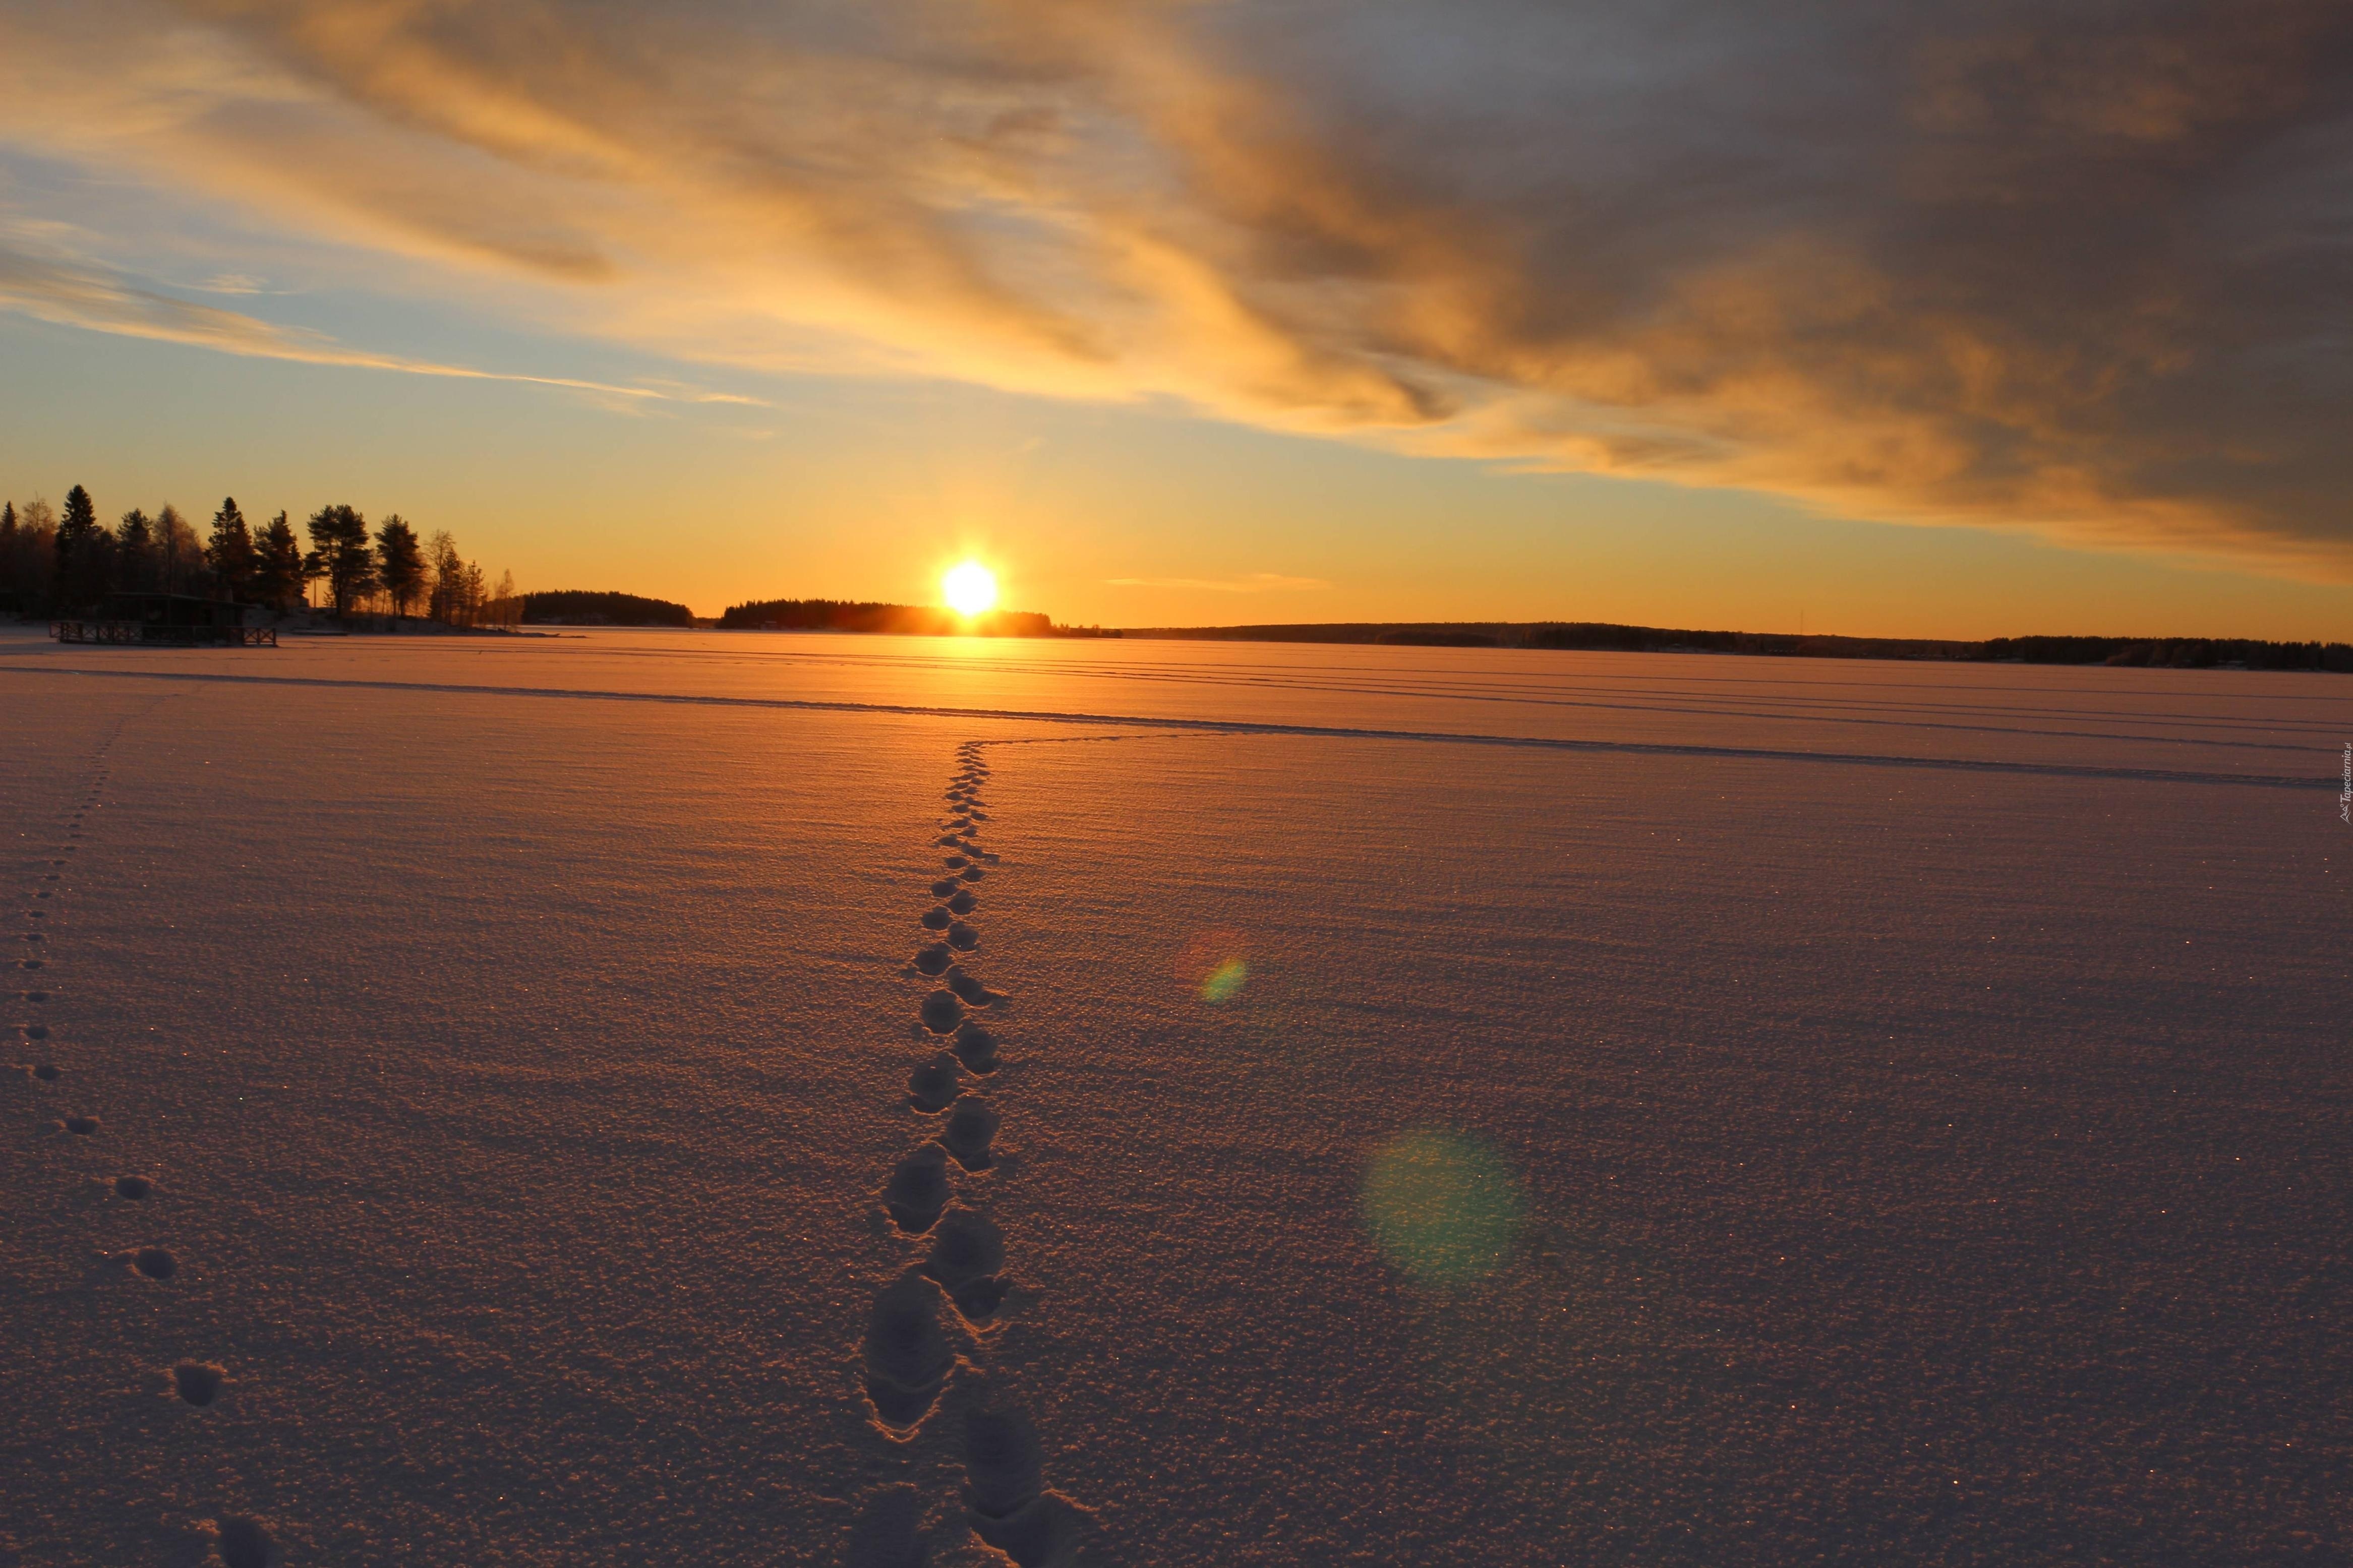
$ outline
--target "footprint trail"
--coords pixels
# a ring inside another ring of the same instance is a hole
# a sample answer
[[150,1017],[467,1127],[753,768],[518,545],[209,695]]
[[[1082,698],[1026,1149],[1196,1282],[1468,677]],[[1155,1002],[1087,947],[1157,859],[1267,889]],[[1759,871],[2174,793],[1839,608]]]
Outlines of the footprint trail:
[[[19,1071],[36,1089],[40,1113],[72,1151],[86,1180],[92,1174],[84,1162],[104,1159],[120,1130],[110,1127],[100,1100],[111,1066],[89,1051],[86,1043],[55,1019],[52,1009],[83,994],[74,966],[72,910],[84,845],[103,846],[102,824],[111,780],[110,752],[129,725],[168,700],[160,700],[108,725],[90,760],[85,784],[58,830],[58,840],[34,868],[22,889],[11,960],[20,986],[12,996],[19,1010],[11,1034],[37,1055]],[[92,1277],[156,1290],[165,1322],[187,1262],[171,1245],[153,1240],[124,1251],[100,1254]],[[274,1532],[260,1517],[224,1510],[210,1521],[214,1546],[223,1568],[269,1568],[280,1560]],[[228,1370],[212,1361],[181,1360],[167,1366],[172,1394],[192,1410],[213,1411],[233,1386]],[[169,1223],[168,1194],[147,1174],[120,1173],[98,1179],[117,1202],[141,1205],[155,1221]],[[226,1487],[237,1490],[235,1449],[223,1449],[216,1467]],[[208,1426],[198,1441],[217,1442],[218,1428]],[[156,1362],[149,1362],[143,1375],[155,1376]],[[71,1102],[60,1103],[59,1090],[71,1095]]]
[[962,1495],[932,1499],[902,1481],[876,1487],[863,1500],[842,1560],[850,1568],[910,1568],[973,1538],[1024,1568],[1062,1568],[1080,1562],[1086,1512],[1046,1487],[1041,1447],[1033,1425],[990,1371],[992,1338],[1015,1289],[1008,1237],[989,1212],[995,1185],[1010,1167],[995,1148],[1005,1113],[982,1084],[1002,1066],[1000,1037],[971,1015],[1006,1011],[1013,999],[965,967],[984,946],[979,884],[1003,858],[985,845],[986,742],[959,745],[955,771],[944,795],[948,811],[929,847],[943,852],[902,975],[927,987],[913,997],[911,1034],[923,1054],[909,1067],[900,1111],[915,1119],[914,1145],[891,1170],[880,1195],[902,1258],[872,1299],[860,1352],[860,1382],[874,1429],[896,1451],[913,1442],[944,1409],[961,1413]]

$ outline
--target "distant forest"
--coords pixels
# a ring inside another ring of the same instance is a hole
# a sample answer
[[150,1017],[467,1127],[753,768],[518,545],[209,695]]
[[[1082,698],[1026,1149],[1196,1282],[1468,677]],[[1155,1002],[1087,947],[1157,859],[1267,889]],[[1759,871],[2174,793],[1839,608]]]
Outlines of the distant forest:
[[1097,634],[1055,626],[1045,614],[993,610],[968,621],[952,611],[939,607],[813,599],[752,602],[729,607],[716,624],[721,630],[811,630],[930,636],[1047,637]]
[[530,593],[522,595],[522,621],[525,624],[586,626],[691,627],[695,620],[690,608],[683,605],[625,593],[571,590]]
[[362,512],[345,504],[323,506],[305,521],[306,550],[283,510],[258,528],[249,524],[233,497],[223,500],[205,538],[170,504],[152,516],[134,507],[109,528],[84,486],[69,490],[61,514],[42,500],[0,502],[0,613],[77,616],[98,612],[113,593],[167,593],[227,599],[288,615],[316,601],[337,616],[418,614],[455,626],[512,624],[521,609],[510,574],[491,587],[479,564],[464,559],[447,531],[423,538],[399,514],[388,514],[371,531]]
[[1978,641],[1852,637],[1662,628],[1609,623],[1353,623],[1126,629],[1120,636],[1148,638],[1671,652],[1715,652],[1787,657],[2009,662],[2052,664],[2353,671],[2353,645],[2234,639],[2033,637]]

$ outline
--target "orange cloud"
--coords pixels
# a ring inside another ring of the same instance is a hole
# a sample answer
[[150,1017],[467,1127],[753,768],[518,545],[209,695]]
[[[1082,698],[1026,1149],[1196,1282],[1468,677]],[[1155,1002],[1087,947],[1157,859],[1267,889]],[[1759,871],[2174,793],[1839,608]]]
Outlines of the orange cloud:
[[[1399,0],[1253,8],[1124,0],[881,0],[858,7],[452,5],[431,0],[26,0],[0,26],[0,140],[42,155],[204,195],[227,214],[337,250],[372,280],[691,360],[773,370],[937,376],[1079,399],[1176,398],[1216,416],[1445,456],[1768,490],[1844,514],[1927,523],[2012,524],[2128,548],[2218,552],[2297,575],[2353,575],[2341,286],[2348,13],[2321,0],[2114,8],[2066,0],[1999,16],[1947,0],[1873,20],[1769,18],[1727,3],[1696,18],[1477,0],[1434,14]],[[0,303],[97,327],[299,357],[316,346],[139,300],[79,306],[25,284]]]

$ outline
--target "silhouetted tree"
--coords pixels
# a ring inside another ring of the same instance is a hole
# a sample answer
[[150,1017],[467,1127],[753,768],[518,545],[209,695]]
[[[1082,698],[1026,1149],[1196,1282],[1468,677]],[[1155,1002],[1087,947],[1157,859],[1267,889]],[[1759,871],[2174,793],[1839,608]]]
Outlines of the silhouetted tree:
[[0,502],[0,607],[13,611],[20,608],[17,599],[19,589],[17,554],[20,540],[17,514],[13,501]]
[[16,511],[16,526],[7,570],[16,609],[20,614],[38,609],[50,603],[54,561],[55,511],[45,500],[37,497]]
[[259,601],[282,614],[290,612],[301,600],[307,578],[302,553],[286,512],[281,511],[262,528],[257,543],[253,582],[254,590]]
[[346,504],[325,506],[307,521],[313,548],[303,563],[311,575],[326,579],[333,612],[340,617],[347,614],[354,601],[375,587],[375,563],[363,514]]
[[205,559],[214,574],[220,591],[234,601],[247,602],[253,591],[258,561],[253,535],[234,498],[226,498],[212,520],[211,536],[205,549]]
[[158,557],[157,581],[165,593],[201,593],[206,589],[201,542],[190,523],[168,502],[161,509],[154,521],[155,546]]
[[386,517],[377,530],[377,567],[382,584],[392,600],[396,616],[406,615],[424,589],[427,564],[420,542],[412,526],[396,513]]
[[437,531],[427,548],[433,578],[427,611],[432,618],[448,624],[459,624],[462,608],[465,564],[448,531]]
[[77,484],[69,490],[53,540],[54,565],[52,579],[53,597],[60,606],[79,608],[93,602],[103,593],[104,533],[98,522],[93,500],[83,486]]
[[115,531],[114,586],[125,592],[141,593],[153,591],[156,586],[157,541],[153,522],[141,509],[133,508],[122,514]]

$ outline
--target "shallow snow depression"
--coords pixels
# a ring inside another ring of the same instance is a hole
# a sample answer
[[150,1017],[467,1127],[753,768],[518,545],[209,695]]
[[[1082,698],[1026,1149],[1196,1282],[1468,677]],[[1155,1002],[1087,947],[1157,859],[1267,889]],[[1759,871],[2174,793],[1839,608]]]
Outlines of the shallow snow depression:
[[2353,1421],[2347,1293],[2346,833],[2335,800],[2353,691],[2341,677],[1421,649],[604,632],[555,639],[332,640],[242,653],[60,647],[21,631],[0,637],[0,817],[9,836],[0,1359],[0,1563],[1490,1564],[1956,1561],[2247,1562],[2342,1548]]

